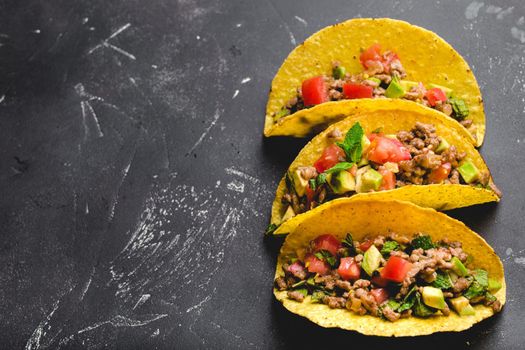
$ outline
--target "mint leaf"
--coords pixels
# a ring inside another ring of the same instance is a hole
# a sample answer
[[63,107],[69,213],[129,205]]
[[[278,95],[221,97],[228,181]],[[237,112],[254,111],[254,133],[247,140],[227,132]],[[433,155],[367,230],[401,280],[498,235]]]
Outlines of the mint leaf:
[[279,226],[273,223],[271,223],[267,228],[265,232],[266,235],[269,235],[273,233],[278,227]]
[[308,294],[308,290],[304,288],[305,289],[299,289],[295,290],[295,291],[300,293],[304,295],[306,297]]
[[401,313],[402,312],[412,308],[415,302],[415,298],[416,286],[414,286],[407,294],[403,300],[401,304],[397,310],[397,312]]
[[485,294],[486,290],[477,280],[474,280],[469,287],[465,292],[463,295],[468,299],[472,299],[476,298]]
[[319,259],[327,262],[332,268],[335,267],[337,260],[331,253],[325,250],[321,250],[317,252],[314,255]]
[[324,173],[322,173],[318,175],[316,179],[316,183],[317,187],[318,187],[326,183],[326,174]]
[[335,143],[344,150],[347,160],[354,162],[358,162],[361,160],[362,152],[362,148],[361,141],[364,134],[364,130],[358,122],[351,127],[347,133],[343,142],[341,143]]
[[357,254],[353,239],[351,234],[349,233],[348,232],[345,238],[342,242],[342,245],[347,248],[348,248],[349,252],[350,255],[354,255],[355,256]]
[[440,289],[448,289],[453,287],[452,282],[448,273],[439,271],[438,270],[436,278],[432,285],[433,286]]
[[401,305],[401,303],[397,301],[393,300],[395,299],[391,299],[384,305],[388,306],[394,311],[398,310]]
[[354,163],[345,162],[342,162],[338,163],[332,167],[324,171],[326,172],[323,173],[328,174],[349,169],[353,167],[354,165]]
[[316,179],[314,178],[313,178],[309,180],[309,186],[312,191],[315,191],[317,187]]
[[385,256],[389,256],[392,251],[396,250],[400,250],[400,246],[398,242],[394,241],[386,241],[383,245],[382,249],[381,250],[381,254]]

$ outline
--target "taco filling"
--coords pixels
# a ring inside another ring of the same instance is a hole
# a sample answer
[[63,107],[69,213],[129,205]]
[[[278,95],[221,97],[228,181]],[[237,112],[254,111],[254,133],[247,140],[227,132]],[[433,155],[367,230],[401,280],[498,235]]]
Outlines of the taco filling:
[[361,73],[354,74],[348,73],[345,68],[337,62],[333,62],[331,74],[317,76],[304,80],[301,87],[297,89],[297,95],[293,98],[279,111],[275,113],[273,117],[276,122],[280,119],[294,113],[299,110],[311,107],[325,102],[346,99],[373,98],[398,98],[413,101],[437,110],[457,120],[466,128],[473,133],[475,132],[472,120],[467,118],[470,110],[464,100],[453,97],[453,91],[449,88],[433,84],[424,85],[420,82],[406,80],[407,75],[397,54],[391,51],[381,52],[380,44],[375,44],[362,52],[360,56],[360,61],[364,69]]
[[416,122],[413,129],[400,131],[395,134],[384,134],[379,130],[365,132],[359,123],[355,123],[348,131],[346,135],[342,135],[339,129],[335,128],[326,135],[331,143],[314,164],[305,164],[286,174],[286,190],[282,199],[286,209],[281,221],[285,221],[294,216],[312,209],[320,204],[339,197],[347,197],[357,193],[361,193],[390,190],[408,185],[451,184],[464,184],[492,189],[500,197],[500,192],[490,180],[489,170],[480,170],[467,157],[466,152],[459,152],[454,145],[448,143],[446,139],[438,135],[433,125]]
[[287,297],[298,302],[322,303],[331,308],[347,309],[359,315],[370,314],[393,322],[399,319],[412,316],[427,317],[434,315],[448,316],[452,310],[462,316],[474,315],[476,311],[471,305],[481,303],[492,308],[496,313],[501,310],[502,304],[494,295],[502,286],[500,282],[489,277],[487,270],[470,268],[471,257],[464,252],[460,242],[445,239],[435,242],[428,235],[417,234],[411,238],[393,233],[388,235],[365,238],[361,241],[354,241],[349,233],[342,242],[330,234],[321,235],[311,241],[307,250],[300,250],[282,266],[283,274],[275,279],[275,288],[280,291],[287,291]]

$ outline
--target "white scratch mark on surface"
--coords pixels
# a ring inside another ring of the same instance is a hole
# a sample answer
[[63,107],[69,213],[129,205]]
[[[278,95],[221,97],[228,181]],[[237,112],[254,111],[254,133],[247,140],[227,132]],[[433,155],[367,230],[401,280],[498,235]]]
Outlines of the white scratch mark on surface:
[[525,266],[525,257],[518,257],[514,259],[514,262],[521,265]]
[[85,208],[85,213],[86,215],[89,214],[89,207],[87,202],[86,201]]
[[153,317],[153,318],[142,320],[136,320],[132,319],[119,315],[114,316],[112,319],[106,321],[98,322],[90,326],[84,328],[78,331],[77,334],[81,334],[95,329],[105,325],[109,324],[116,328],[123,327],[139,327],[147,325],[150,323],[168,316],[167,314],[160,314]]
[[129,28],[132,25],[129,23],[127,23],[118,29],[107,38],[106,41],[113,38],[117,36],[125,30]]
[[115,196],[112,200],[109,212],[108,222],[112,222],[112,221],[114,217],[116,205],[118,204],[118,199],[120,194],[120,190],[129,172],[132,163],[134,159],[136,154],[136,150],[134,150],[127,164],[123,169],[121,178],[117,186]]
[[25,350],[36,350],[40,348],[40,341],[42,337],[45,333],[44,329],[48,324],[51,318],[58,308],[59,304],[59,299],[54,304],[51,312],[46,316],[44,320],[41,321],[28,340],[25,346]]
[[110,48],[119,53],[133,60],[136,60],[136,57],[132,54],[114,45],[113,45],[106,42],[105,41],[104,46]]
[[472,1],[467,7],[465,11],[465,15],[466,19],[470,20],[475,19],[478,15],[479,11],[484,5],[484,3],[482,2]]
[[296,40],[293,34],[285,20],[281,14],[276,8],[272,1],[271,0],[267,0],[267,2],[271,8],[281,20],[281,23],[285,30],[288,34],[290,38],[290,42],[291,42],[293,46],[296,46]]
[[236,26],[236,28],[240,28],[242,25],[242,23],[237,23]]
[[219,180],[217,180],[215,188],[219,188],[221,183],[221,181]]
[[40,34],[41,32],[41,30],[40,29],[36,29],[32,31],[34,32],[32,33]]
[[256,185],[260,183],[262,181],[261,180],[253,176],[243,172],[239,170],[232,167],[228,167],[230,168],[225,168],[226,173],[230,175],[235,175],[240,177],[251,182],[252,184]]
[[187,153],[187,154],[191,154],[203,141],[213,127],[214,126],[215,126],[221,115],[220,116],[220,111],[217,109],[214,114],[212,122],[209,125],[194,144]]
[[0,96],[0,105],[5,99],[5,95],[1,95],[3,96]]
[[153,338],[158,336],[159,334],[160,336],[160,329],[157,328],[151,335],[150,337]]
[[523,16],[521,16],[516,23],[517,25],[521,25],[525,24],[525,17]]
[[84,17],[82,21],[83,24],[86,24],[89,20],[89,18],[88,17]]
[[96,96],[86,91],[84,85],[81,83],[79,83],[75,85],[74,88],[79,97],[81,97],[88,100],[89,101],[95,100],[99,101],[104,102],[104,99],[98,96]]
[[510,7],[502,11],[497,15],[497,19],[501,20],[502,19],[507,15],[512,13],[514,9],[514,7]]
[[522,43],[525,43],[525,31],[520,29],[516,27],[512,27],[511,30],[511,34],[514,38],[518,40]]
[[102,132],[100,124],[97,116],[89,101],[81,101],[84,102],[85,109],[86,107],[89,112],[89,115],[93,118],[96,128],[97,135],[99,138],[104,136],[103,132]]
[[306,27],[308,24],[306,20],[296,15],[293,17],[298,21],[300,22]]
[[88,280],[85,284],[82,290],[81,297],[80,295],[80,300],[83,300],[91,284],[92,280],[95,270],[95,268],[93,267]]
[[235,89],[234,95],[233,93],[232,99],[234,99],[238,96],[239,92],[238,88],[236,91]]
[[245,77],[247,78],[242,79],[241,84],[243,84],[247,83],[251,81],[251,78],[249,77]]
[[244,192],[244,187],[245,187],[244,183],[234,180],[226,185],[226,187],[230,190],[242,193]]
[[511,255],[513,251],[513,249],[509,247],[510,248],[507,248],[505,253],[506,253],[507,256]]
[[208,295],[208,296],[198,303],[190,307],[186,310],[186,313],[188,313],[194,310],[197,310],[197,313],[200,314],[202,306],[206,303],[211,299],[211,295]]
[[118,29],[114,32],[107,38],[103,40],[97,45],[88,51],[87,55],[91,54],[95,51],[102,47],[106,47],[111,49],[133,60],[136,60],[136,57],[132,54],[116,46],[109,43],[109,40],[111,40],[130,27],[131,25],[129,22]]
[[143,294],[139,299],[135,305],[134,304],[133,310],[134,310],[138,307],[142,305],[148,300],[150,299],[151,295],[152,294]]
[[486,10],[486,13],[490,14],[494,14],[499,13],[502,9],[502,8],[497,6],[491,5],[489,5]]
[[197,35],[196,38],[198,40],[202,39],[201,38],[200,35]]

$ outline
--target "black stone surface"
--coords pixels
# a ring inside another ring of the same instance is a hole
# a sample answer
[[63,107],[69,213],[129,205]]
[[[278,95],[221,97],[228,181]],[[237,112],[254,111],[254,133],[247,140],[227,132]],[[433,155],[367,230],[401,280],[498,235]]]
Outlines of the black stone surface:
[[[329,346],[396,349],[424,348],[438,344],[443,348],[518,349],[525,343],[523,274],[525,269],[524,219],[525,125],[525,9],[521,1],[472,2],[468,1],[272,1],[120,0],[70,1],[2,0],[0,4],[0,347],[5,349],[198,348],[325,348]],[[273,298],[271,290],[276,255],[280,242],[262,239],[277,181],[305,140],[262,139],[263,117],[270,81],[289,51],[314,31],[344,19],[367,16],[400,18],[433,30],[450,42],[471,63],[484,95],[488,132],[482,152],[505,196],[501,203],[451,212],[483,235],[505,262],[509,301],[501,314],[461,334],[441,334],[415,339],[382,339],[318,327],[284,310]]]

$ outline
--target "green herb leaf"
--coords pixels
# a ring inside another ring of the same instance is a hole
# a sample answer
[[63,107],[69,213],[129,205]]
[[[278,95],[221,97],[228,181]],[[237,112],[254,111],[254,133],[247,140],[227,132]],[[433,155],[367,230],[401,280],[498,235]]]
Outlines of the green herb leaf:
[[323,291],[317,290],[313,292],[311,297],[311,301],[315,303],[322,303],[323,299],[326,295]]
[[394,241],[386,241],[383,245],[382,249],[381,250],[381,254],[385,256],[389,256],[392,251],[396,250],[400,250],[400,246],[398,242]]
[[382,133],[383,129],[382,127],[379,127],[375,129],[370,133],[378,134]]
[[266,235],[274,234],[273,233],[278,227],[279,226],[273,223],[270,223],[265,232]]
[[348,248],[349,252],[350,255],[354,256],[357,254],[353,239],[351,234],[349,233],[348,232],[345,238],[342,242],[342,245],[347,248]]
[[488,292],[486,292],[485,297],[486,300],[490,302],[494,302],[498,299],[495,296]]
[[476,281],[484,288],[488,288],[488,272],[485,270],[481,269],[477,269],[473,272],[473,276],[475,280]]
[[414,286],[407,294],[403,300],[401,304],[397,310],[397,312],[401,313],[402,312],[412,308],[415,302],[416,286]]
[[391,299],[384,305],[388,306],[394,311],[398,310],[401,305],[401,303],[397,301],[393,300],[395,299]]
[[300,293],[304,295],[306,297],[308,294],[308,290],[305,288],[301,289],[299,289],[295,290],[295,291]]
[[313,276],[309,278],[308,278],[306,282],[309,285],[315,287],[316,285],[314,277]]
[[290,110],[286,108],[282,108],[280,111],[276,112],[274,116],[274,120],[278,120],[286,116],[290,115],[291,111]]
[[309,186],[312,191],[315,191],[317,187],[316,179],[314,178],[313,178],[309,180]]
[[303,281],[300,281],[292,285],[292,288],[296,288],[305,284],[306,282],[306,280],[301,280]]
[[328,174],[340,171],[349,169],[353,167],[355,163],[345,162],[342,162],[338,163],[332,167],[326,170],[325,171],[324,173]]
[[324,173],[322,173],[318,175],[316,179],[316,183],[317,187],[318,187],[326,183],[326,174]]
[[435,246],[432,241],[431,237],[427,235],[421,235],[416,237],[412,240],[411,245],[413,250],[421,248],[424,250],[435,248]]
[[433,286],[440,289],[449,289],[453,287],[451,279],[448,273],[442,271],[438,271],[437,274],[436,278],[432,285]]
[[364,130],[358,122],[351,127],[347,133],[343,142],[336,144],[343,149],[346,155],[347,160],[358,163],[361,159],[362,153],[362,148],[361,141],[364,134]]
[[325,250],[321,250],[313,254],[319,259],[325,261],[332,267],[335,267],[337,260],[331,253]]
[[460,120],[460,121],[465,119],[469,114],[469,110],[467,105],[464,100],[457,98],[451,98],[446,101],[450,104],[451,104],[454,114],[455,119]]
[[437,311],[433,308],[429,307],[423,303],[422,298],[419,292],[415,294],[415,302],[413,307],[413,311],[416,316],[423,317],[428,317],[434,314]]
[[341,66],[337,66],[332,69],[332,74],[335,80],[336,79],[340,79],[344,78],[346,73],[346,69],[343,67]]
[[485,294],[486,290],[477,280],[474,280],[469,287],[464,293],[463,295],[468,299],[473,299],[477,297],[482,296]]

